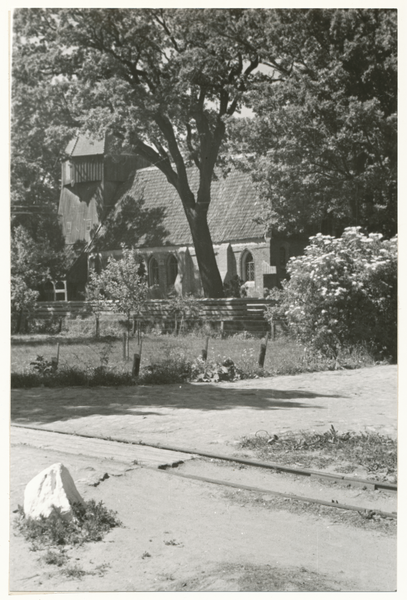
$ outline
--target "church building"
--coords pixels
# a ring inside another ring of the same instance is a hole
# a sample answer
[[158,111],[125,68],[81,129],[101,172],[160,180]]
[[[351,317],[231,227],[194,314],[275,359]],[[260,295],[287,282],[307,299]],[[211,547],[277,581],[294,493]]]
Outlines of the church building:
[[[116,158],[110,154],[108,137],[101,141],[94,141],[80,135],[67,146],[68,159],[62,164],[62,179],[59,212],[66,242],[68,248],[79,242],[84,243],[84,252],[72,265],[67,278],[67,300],[83,299],[88,269],[105,265],[109,256],[120,257],[122,244],[137,248],[144,261],[152,298],[163,298],[172,293],[202,295],[202,287],[192,238],[182,204],[176,190],[157,167],[149,166],[140,158],[129,153]],[[227,295],[234,295],[240,286],[242,293],[250,297],[262,297],[286,276],[286,264],[289,257],[302,252],[304,244],[301,240],[289,240],[265,234],[263,226],[255,220],[259,207],[255,188],[249,174],[232,170],[225,179],[219,172],[212,183],[208,222],[218,266]],[[188,177],[193,193],[198,189],[199,173],[195,167],[189,167]]]

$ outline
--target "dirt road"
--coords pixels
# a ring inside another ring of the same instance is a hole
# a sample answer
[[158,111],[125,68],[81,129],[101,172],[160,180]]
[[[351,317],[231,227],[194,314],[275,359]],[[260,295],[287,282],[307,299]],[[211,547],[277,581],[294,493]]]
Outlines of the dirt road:
[[[57,566],[44,564],[23,539],[11,534],[10,589],[17,592],[120,591],[391,591],[396,589],[396,535],[368,528],[354,527],[342,521],[333,508],[327,513],[293,512],[263,496],[178,478],[156,468],[161,463],[176,464],[178,455],[158,455],[151,451],[135,458],[134,449],[121,449],[118,456],[113,443],[75,440],[75,448],[71,436],[30,431],[15,427],[12,434],[11,461],[11,510],[21,504],[26,483],[42,469],[55,462],[62,462],[68,467],[84,499],[102,500],[107,507],[118,511],[123,526],[111,531],[103,541],[69,551],[70,564],[78,565],[84,573],[81,579],[68,579]],[[396,435],[396,367],[376,367],[359,371],[322,373],[213,386],[193,385],[111,389],[15,390],[12,395],[12,418],[15,423],[60,431],[117,437],[207,449],[213,452],[236,453],[236,439],[261,429],[276,432],[310,429],[326,430],[332,422],[338,430],[364,430],[369,427]],[[183,472],[216,473],[235,481],[250,480],[251,484],[276,486],[278,477],[274,473],[266,482],[264,474],[222,467],[184,455],[186,462],[178,468]],[[353,503],[382,502],[383,507],[394,506],[394,499],[363,491],[353,490]],[[280,484],[297,491],[304,483],[280,478]],[[325,489],[319,493],[342,498],[343,490]],[[317,493],[318,482],[307,494]]]
[[34,425],[63,432],[118,437],[130,440],[206,449],[219,452],[232,452],[234,441],[262,429],[277,434],[287,431],[313,430],[326,431],[332,423],[338,431],[363,431],[369,428],[395,436],[397,431],[397,368],[393,366],[382,366],[368,369],[314,373],[218,384],[194,384],[105,388],[68,388],[64,389],[36,388],[29,390],[12,390],[11,422],[26,425]]

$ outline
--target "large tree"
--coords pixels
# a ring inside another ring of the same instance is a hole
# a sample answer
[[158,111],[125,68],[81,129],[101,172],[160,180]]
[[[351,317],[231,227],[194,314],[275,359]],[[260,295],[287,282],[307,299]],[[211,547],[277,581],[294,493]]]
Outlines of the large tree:
[[[207,221],[214,170],[226,132],[228,120],[241,108],[243,96],[255,78],[258,65],[263,61],[270,65],[268,80],[274,80],[276,72],[285,73],[285,66],[275,57],[274,48],[265,46],[263,32],[273,20],[273,11],[232,9],[22,9],[15,12],[15,31],[20,56],[29,60],[43,80],[58,89],[63,87],[63,99],[84,130],[100,135],[109,130],[119,142],[117,152],[124,147],[130,148],[161,170],[180,196],[191,231],[205,294],[210,297],[221,297],[223,293],[222,283],[216,262]],[[198,190],[191,189],[187,167],[192,164],[199,170]]]
[[[23,51],[16,38],[13,47],[12,76],[11,147],[10,183],[11,197],[11,245],[12,297],[16,297],[15,290],[35,290],[49,278],[56,280],[63,277],[65,268],[64,241],[58,217],[57,199],[59,194],[61,169],[60,162],[64,145],[71,137],[75,127],[79,125],[71,116],[64,101],[63,88],[54,85],[43,76],[39,62],[35,60],[35,51],[31,57],[29,50],[31,45],[37,49],[38,40],[25,43]],[[27,298],[39,295],[27,292]]]
[[[55,99],[55,111],[46,128],[51,140],[63,139],[69,127],[80,126],[98,136],[110,131],[118,142],[115,151],[130,149],[161,169],[180,196],[191,230],[205,294],[213,298],[224,295],[207,222],[215,164],[220,162],[229,131],[239,138],[243,121],[234,118],[243,106],[250,104],[258,118],[250,121],[243,130],[243,144],[232,147],[251,151],[254,158],[250,166],[260,183],[260,192],[265,201],[266,224],[288,232],[303,231],[333,214],[343,226],[364,223],[375,229],[377,223],[385,223],[390,234],[394,231],[396,195],[395,168],[395,88],[396,74],[395,41],[396,19],[394,11],[376,10],[146,9],[22,9],[15,12],[15,42],[19,68],[15,75],[16,84],[38,81],[37,98]],[[192,189],[187,172],[191,164],[199,170],[198,189]]]
[[[75,126],[80,125],[71,116],[64,101],[63,91],[60,86],[54,86],[43,75],[38,63],[29,52],[30,45],[27,41],[23,51],[19,43],[13,44],[12,81],[11,141],[11,206],[12,228],[23,226],[33,239],[42,242],[47,239],[56,252],[63,248],[63,237],[58,222],[56,199],[59,193],[61,168],[60,163],[64,144],[72,136]],[[37,45],[33,43],[32,47],[38,52]]]
[[344,227],[361,225],[368,231],[378,231],[391,237],[397,230],[397,12],[393,10],[278,10],[274,16],[274,27],[278,33],[277,52],[290,66],[290,72],[272,84],[265,78],[251,91],[249,100],[256,117],[235,123],[233,154],[243,153],[245,166],[251,171],[264,201],[262,215],[265,225],[285,233],[315,233],[325,227],[327,233],[341,233]]

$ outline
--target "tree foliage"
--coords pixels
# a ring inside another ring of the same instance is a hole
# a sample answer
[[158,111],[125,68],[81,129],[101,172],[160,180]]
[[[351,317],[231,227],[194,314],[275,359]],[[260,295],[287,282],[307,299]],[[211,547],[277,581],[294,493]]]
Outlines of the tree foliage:
[[35,40],[22,46],[16,34],[13,39],[12,72],[11,148],[11,205],[12,229],[22,225],[33,239],[43,242],[46,238],[55,252],[61,251],[64,245],[62,233],[57,214],[61,172],[60,159],[66,144],[78,124],[70,114],[64,98],[64,88],[60,85],[53,85],[42,72],[41,63],[34,58],[39,43]]
[[349,9],[325,10],[302,10],[278,10],[275,15],[275,27],[279,34],[278,52],[290,66],[278,82],[271,83],[266,79],[260,80],[248,96],[256,118],[236,122],[233,152],[247,153],[241,165],[252,172],[264,204],[262,219],[267,227],[286,233],[315,233],[325,227],[325,233],[341,233],[344,227],[361,225],[369,231],[380,231],[389,237],[397,231],[397,15],[395,10]]
[[118,260],[113,257],[109,257],[107,266],[99,274],[96,270],[90,271],[86,292],[87,300],[95,302],[95,310],[101,310],[105,308],[111,308],[114,312],[125,314],[129,323],[131,316],[137,317],[148,296],[148,284],[146,278],[144,263],[135,250],[122,247],[122,257]]
[[[306,233],[321,229],[321,223],[333,223],[339,232],[348,225],[364,225],[368,230],[393,235],[396,227],[396,11],[381,9],[301,9],[71,9],[19,9],[14,12],[13,91],[14,147],[12,171],[14,197],[17,202],[42,203],[56,197],[58,175],[54,163],[70,134],[78,128],[96,135],[113,134],[117,144],[112,153],[131,150],[159,168],[179,194],[191,231],[205,294],[214,297],[223,296],[222,283],[215,258],[207,222],[215,164],[221,161],[229,141],[228,152],[245,154],[243,162],[254,174],[264,206],[260,217],[266,226],[288,233]],[[186,170],[191,163],[199,169],[198,189],[192,189]],[[246,122],[235,117],[244,106],[251,106],[256,118]]]
[[278,301],[278,305],[269,309],[269,318],[274,319],[283,319],[287,321],[290,329],[302,342],[327,354],[336,355],[339,349],[364,344],[371,350],[380,352],[395,359],[397,355],[397,236],[386,241],[380,233],[365,235],[357,228],[346,228],[340,239],[320,234],[310,238],[310,245],[305,249],[304,256],[291,258],[287,266],[290,277],[289,281],[283,283],[283,291],[274,291],[274,296]]
[[58,262],[58,257],[53,257],[49,244],[46,239],[41,245],[35,241],[29,234],[25,228],[20,225],[13,230],[11,240],[11,314],[14,328],[18,331],[21,329],[23,315],[32,313],[35,302],[39,295],[38,289],[41,284],[51,277],[51,270],[52,262]]
[[[190,226],[204,290],[207,296],[223,296],[222,282],[216,263],[207,222],[214,168],[225,139],[228,121],[242,105],[244,94],[256,79],[256,69],[261,62],[270,65],[268,79],[273,81],[275,72],[284,71],[285,67],[275,56],[273,42],[267,48],[263,31],[269,27],[274,17],[274,11],[229,9],[21,9],[14,14],[20,55],[32,62],[45,81],[63,90],[63,98],[75,118],[85,129],[101,135],[109,130],[118,140],[117,150],[130,148],[160,169],[179,194]],[[191,189],[186,167],[194,162],[200,173],[198,190]]]

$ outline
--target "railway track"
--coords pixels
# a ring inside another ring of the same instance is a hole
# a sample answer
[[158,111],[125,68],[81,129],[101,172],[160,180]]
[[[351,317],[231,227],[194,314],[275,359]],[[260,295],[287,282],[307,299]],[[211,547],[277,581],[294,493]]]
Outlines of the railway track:
[[[124,447],[138,448],[141,453],[141,459],[132,462],[148,468],[153,468],[172,476],[227,487],[272,495],[289,499],[363,513],[373,513],[388,518],[397,519],[397,512],[392,512],[352,505],[345,503],[330,501],[248,485],[192,474],[176,472],[170,468],[176,466],[188,459],[199,457],[263,469],[271,471],[326,481],[346,486],[364,489],[397,493],[397,485],[388,482],[363,479],[334,473],[330,473],[247,459],[233,456],[221,455],[191,448],[183,448],[161,444],[154,444],[117,438],[80,434],[75,434],[37,427],[13,424],[11,429],[42,432],[44,434],[55,434],[59,436],[68,436],[74,440],[86,440],[93,441],[93,447],[89,448],[83,443],[77,448],[72,444],[63,451],[74,454],[78,451],[96,457],[100,451],[105,451],[108,443],[109,452],[118,455],[116,460],[124,462],[129,461],[133,454],[126,451]],[[44,447],[52,448],[52,440]],[[26,436],[26,443],[30,444],[29,437]],[[154,450],[160,454],[155,455]]]

